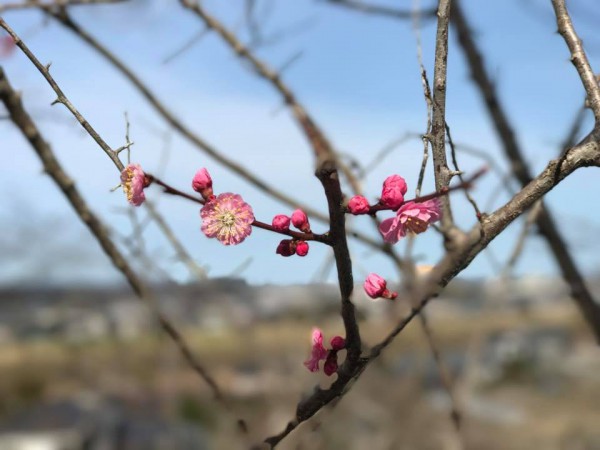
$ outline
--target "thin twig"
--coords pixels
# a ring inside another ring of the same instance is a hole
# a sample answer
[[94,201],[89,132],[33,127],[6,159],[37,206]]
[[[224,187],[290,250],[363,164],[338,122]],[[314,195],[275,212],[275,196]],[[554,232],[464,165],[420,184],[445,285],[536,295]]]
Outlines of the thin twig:
[[600,87],[597,79],[591,67],[581,41],[575,30],[565,4],[565,0],[552,0],[552,4],[554,8],[559,32],[565,41],[571,54],[571,61],[575,67],[579,75],[586,92],[588,102],[594,114],[597,126],[600,122]]

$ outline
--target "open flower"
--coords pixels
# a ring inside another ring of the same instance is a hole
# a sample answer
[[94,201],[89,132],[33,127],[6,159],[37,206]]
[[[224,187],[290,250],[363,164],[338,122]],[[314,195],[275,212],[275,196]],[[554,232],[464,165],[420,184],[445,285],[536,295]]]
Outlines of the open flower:
[[410,231],[416,234],[426,231],[430,224],[439,220],[441,215],[440,205],[438,199],[434,199],[423,202],[408,202],[404,204],[399,208],[395,217],[386,219],[381,222],[379,229],[386,243],[396,243]]
[[393,300],[397,297],[397,293],[387,289],[387,283],[385,279],[374,273],[370,273],[366,279],[363,285],[363,287],[368,296],[374,299],[381,298],[381,297]]
[[319,361],[326,359],[328,354],[327,350],[323,347],[323,335],[321,330],[315,327],[312,332],[312,344],[311,357],[303,363],[311,372],[315,372],[319,370]]
[[245,202],[240,195],[231,193],[223,193],[208,201],[201,210],[202,225],[201,229],[206,236],[210,238],[216,238],[225,245],[236,245],[242,242],[245,238],[251,234],[254,217],[251,206]]
[[303,362],[306,368],[312,372],[319,372],[319,361],[324,360],[323,371],[328,377],[336,373],[338,368],[337,355],[339,351],[346,348],[346,340],[340,336],[334,336],[331,340],[331,349],[327,350],[323,345],[323,332],[317,328],[313,328],[312,337],[312,352],[311,350],[310,358]]
[[143,191],[148,184],[145,174],[139,164],[128,164],[121,173],[121,184],[125,193],[129,203],[135,206],[140,206],[145,200],[145,194]]
[[407,185],[404,178],[398,175],[394,175],[387,177],[383,184],[381,199],[382,204],[393,209],[398,208],[404,201],[404,196],[407,191]]
[[333,337],[331,341],[331,349],[327,350],[323,345],[323,335],[321,330],[315,327],[312,332],[312,346],[311,357],[303,363],[312,372],[317,372],[319,369],[319,362],[322,360],[326,360],[323,369],[325,374],[329,376],[336,372],[338,368],[337,356],[337,352],[345,348],[345,339],[340,336]]

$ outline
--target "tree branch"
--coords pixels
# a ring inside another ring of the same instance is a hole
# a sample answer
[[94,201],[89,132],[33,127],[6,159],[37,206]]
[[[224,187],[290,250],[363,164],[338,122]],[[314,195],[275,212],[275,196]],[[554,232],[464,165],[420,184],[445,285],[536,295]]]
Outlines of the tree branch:
[[596,121],[596,125],[600,124],[600,87],[588,60],[581,41],[574,28],[565,4],[565,0],[551,0],[555,11],[558,27],[558,31],[565,41],[571,54],[571,60],[577,71],[587,94],[589,104],[594,114]]
[[44,170],[60,188],[79,217],[89,229],[113,264],[123,275],[137,296],[146,303],[166,334],[171,338],[186,361],[201,379],[208,384],[216,399],[225,404],[225,400],[216,382],[196,359],[182,336],[158,307],[156,300],[149,289],[137,276],[110,237],[106,228],[101,221],[89,207],[77,189],[74,182],[63,169],[49,145],[42,137],[36,125],[28,114],[23,108],[19,94],[13,90],[0,66],[0,98],[10,115],[11,119],[31,145],[44,165]]
[[[451,0],[439,0],[438,14],[433,84],[433,95],[431,140],[436,192],[449,186],[453,173],[448,167],[446,155],[446,119],[445,115],[446,99],[448,46],[448,31],[450,18]],[[445,196],[441,201],[443,213],[441,221],[443,230],[447,232],[453,226],[453,222],[449,199]]]

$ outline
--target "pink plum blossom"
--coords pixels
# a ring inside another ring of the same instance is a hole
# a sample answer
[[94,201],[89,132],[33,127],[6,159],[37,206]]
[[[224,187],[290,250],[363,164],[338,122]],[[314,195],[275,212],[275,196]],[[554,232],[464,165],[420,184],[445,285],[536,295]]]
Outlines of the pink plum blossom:
[[370,273],[367,277],[363,285],[363,287],[368,296],[374,299],[381,298],[381,297],[393,300],[397,297],[397,293],[387,289],[387,283],[385,279],[374,273]]
[[319,370],[319,361],[327,359],[327,350],[323,346],[323,335],[321,330],[315,327],[312,332],[312,346],[311,355],[309,359],[304,362],[304,364],[310,372],[315,372]]
[[129,203],[135,206],[140,206],[145,200],[144,188],[148,186],[148,181],[144,172],[139,164],[128,164],[121,173],[121,184],[125,193]]
[[254,218],[253,211],[250,205],[245,202],[240,195],[231,193],[223,193],[208,201],[201,210],[202,225],[201,228],[204,234],[210,238],[216,238],[225,245],[236,245],[242,242],[251,234]]
[[201,194],[204,199],[209,199],[213,194],[212,183],[213,185],[212,179],[209,173],[206,168],[201,168],[195,175],[192,182],[192,186],[193,190]]
[[340,336],[333,337],[331,341],[331,349],[327,350],[323,345],[323,335],[321,330],[317,328],[314,328],[312,334],[312,344],[311,357],[303,364],[312,372],[317,372],[319,369],[319,362],[322,360],[326,360],[323,369],[325,374],[329,376],[336,372],[338,368],[337,356],[337,352],[345,347],[345,339]]
[[306,214],[300,209],[296,209],[293,213],[291,217],[291,221],[294,226],[303,232],[310,233],[311,231],[308,218]]
[[368,201],[365,197],[360,195],[356,195],[351,198],[348,204],[348,209],[350,213],[355,215],[366,214],[369,212],[370,206]]
[[309,245],[307,242],[300,240],[301,241],[297,241],[295,251],[297,255],[303,257],[307,255],[309,250]]
[[440,204],[438,199],[433,199],[421,203],[413,202],[408,202],[404,204],[399,208],[395,217],[386,219],[381,222],[379,229],[386,243],[396,243],[410,231],[416,234],[426,231],[429,225],[439,220],[441,216]]
[[275,216],[272,221],[272,225],[275,230],[280,231],[285,231],[289,230],[290,223],[291,219],[288,216],[280,214]]
[[398,175],[389,176],[385,181],[384,180],[381,197],[381,203],[386,206],[395,209],[401,206],[404,201],[404,196],[407,191],[407,185],[404,178]]

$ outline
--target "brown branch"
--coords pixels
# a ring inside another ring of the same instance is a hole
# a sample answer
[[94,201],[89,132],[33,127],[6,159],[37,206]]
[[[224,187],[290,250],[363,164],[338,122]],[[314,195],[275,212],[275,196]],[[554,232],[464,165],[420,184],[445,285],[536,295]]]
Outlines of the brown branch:
[[146,303],[164,331],[173,341],[186,361],[199,377],[208,384],[216,399],[226,405],[225,400],[216,382],[196,359],[182,336],[158,307],[156,300],[149,289],[137,276],[125,258],[110,238],[107,229],[93,211],[89,207],[77,189],[74,182],[63,169],[49,145],[42,137],[36,125],[22,106],[20,95],[15,92],[9,82],[0,66],[0,97],[10,115],[11,119],[31,145],[43,163],[45,172],[49,175],[62,191],[77,214],[89,229],[113,264],[124,276],[131,287],[138,297]]
[[600,87],[588,60],[581,41],[574,28],[565,4],[565,0],[552,0],[552,4],[554,8],[558,26],[558,31],[565,41],[571,54],[571,61],[575,67],[580,77],[586,92],[589,105],[593,112],[597,126],[600,122]]
[[[514,131],[508,120],[508,116],[500,104],[495,87],[485,68],[483,57],[473,38],[471,29],[462,10],[460,0],[455,0],[452,17],[453,24],[456,28],[458,41],[465,55],[470,68],[472,79],[479,89],[497,132],[502,142],[504,151],[511,163],[512,171],[522,186],[526,186],[532,180],[523,152],[517,143]],[[600,343],[600,306],[595,300],[587,287],[583,278],[549,210],[544,206],[536,221],[539,230],[546,240],[560,268],[564,279],[570,287],[572,299],[574,299],[591,329],[598,343]],[[569,155],[565,153],[565,160]],[[560,164],[555,167],[560,168]]]
[[[436,191],[440,191],[448,186],[454,173],[448,167],[446,155],[446,119],[445,115],[446,99],[447,77],[448,37],[448,31],[450,18],[451,0],[439,0],[438,13],[433,84],[433,95],[431,141]],[[447,232],[453,226],[453,222],[449,199],[449,197],[442,198],[442,228]]]

